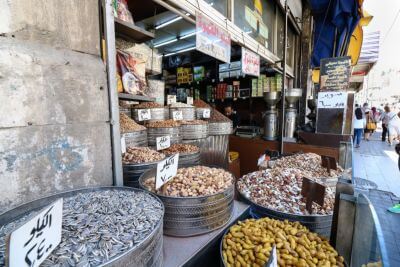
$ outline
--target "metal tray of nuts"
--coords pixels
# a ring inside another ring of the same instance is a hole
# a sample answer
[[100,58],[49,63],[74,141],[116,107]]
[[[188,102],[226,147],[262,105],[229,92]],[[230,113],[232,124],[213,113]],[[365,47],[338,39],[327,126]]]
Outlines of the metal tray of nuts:
[[182,139],[181,131],[181,127],[180,126],[178,127],[167,127],[153,128],[149,127],[147,130],[148,134],[148,145],[151,146],[156,146],[156,138],[159,137],[166,136],[170,136],[170,143],[172,144],[181,143]]
[[[164,204],[165,209],[164,220],[164,234],[166,235],[182,237],[193,236],[207,233],[222,227],[228,223],[232,215],[234,200],[234,186],[233,184],[222,192],[213,195],[194,197],[174,197],[157,194]],[[146,171],[139,179],[140,187],[145,190],[149,190],[144,185],[144,181],[155,177],[156,173],[156,169]]]
[[209,128],[208,126],[209,131],[209,135],[228,135],[232,133],[233,129],[233,125],[231,121],[227,122],[213,122],[209,121]]
[[147,171],[151,169],[156,168],[157,164],[162,160],[158,161],[149,162],[141,163],[135,163],[137,164],[131,163],[130,164],[124,163],[123,166],[123,174],[124,186],[132,187],[136,188],[140,188],[139,183],[139,179],[142,174]]
[[[62,242],[41,265],[45,267],[57,265],[64,266],[146,266],[156,267],[163,265],[163,218],[164,208],[162,203],[156,195],[146,191],[125,187],[110,187],[83,188],[82,189],[64,192],[30,202],[6,212],[0,215],[0,223],[3,227],[0,232],[0,266],[4,255],[1,249],[4,238],[2,231],[11,231],[37,212],[59,198],[64,198]],[[131,219],[141,221],[136,225],[132,223]],[[126,239],[125,234],[132,235],[132,239]],[[129,222],[124,223],[124,216]],[[118,228],[119,234],[113,232]],[[101,249],[101,241],[105,246]],[[110,253],[107,257],[102,253]],[[143,209],[150,212],[142,213]],[[137,208],[137,214],[132,208]],[[82,228],[75,226],[81,224]],[[79,204],[85,209],[79,208]],[[114,221],[109,224],[110,219]],[[147,218],[152,218],[150,222]],[[143,224],[148,221],[148,225]],[[101,250],[101,254],[96,253]]]
[[[167,108],[149,108],[151,116],[151,118],[149,121],[165,120],[169,119],[169,109]],[[138,110],[140,109],[134,108],[132,109],[133,119],[137,122],[143,123],[139,121]]]

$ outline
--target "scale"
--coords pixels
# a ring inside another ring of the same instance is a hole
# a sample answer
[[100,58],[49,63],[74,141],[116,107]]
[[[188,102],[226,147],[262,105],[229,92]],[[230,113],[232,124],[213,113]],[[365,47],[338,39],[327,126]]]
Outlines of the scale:
[[297,101],[301,98],[303,91],[301,88],[294,88],[292,89],[287,89],[285,97],[287,106],[285,110],[285,121],[284,134],[284,138],[289,141],[295,141],[294,139],[294,135],[296,130],[297,110],[296,105]]
[[276,108],[276,104],[278,103],[281,98],[281,93],[279,92],[265,92],[264,95],[264,100],[267,104],[267,108],[266,112],[263,113],[264,123],[264,134],[263,139],[273,141],[273,140],[277,140],[278,136],[278,112]]

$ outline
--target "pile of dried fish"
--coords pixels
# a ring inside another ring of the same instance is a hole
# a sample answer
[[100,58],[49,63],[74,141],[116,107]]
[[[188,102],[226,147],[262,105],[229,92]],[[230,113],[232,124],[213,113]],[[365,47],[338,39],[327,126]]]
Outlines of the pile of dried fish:
[[133,132],[142,131],[146,129],[147,128],[143,126],[138,124],[128,116],[125,114],[120,112],[120,125],[121,133]]
[[194,145],[188,144],[174,144],[169,147],[169,148],[162,150],[162,154],[163,153],[168,156],[179,153],[184,154],[189,154],[199,152],[199,147]]
[[160,153],[147,147],[127,147],[126,152],[123,156],[123,163],[128,164],[138,164],[148,162],[153,162],[163,160],[166,156],[162,153]]
[[[306,209],[306,203],[301,194],[303,175],[301,170],[289,168],[275,168],[277,169],[272,169],[250,173],[240,178],[237,183],[237,188],[242,194],[255,203],[264,207],[283,212],[293,214],[310,215]],[[328,187],[326,187],[325,202],[323,208],[316,204],[313,205],[313,214],[326,215],[332,214],[333,210],[334,200],[335,195],[332,189]]]
[[147,123],[146,126],[148,128],[166,128],[179,127],[180,125],[180,123],[176,121],[172,120],[162,120],[160,121],[152,121]]
[[[163,212],[163,206],[158,200],[145,192],[112,189],[101,191],[82,193],[64,199],[63,209],[62,236],[61,242],[48,258],[40,266],[97,266],[106,263],[126,251],[139,245],[145,238],[149,236],[162,220]],[[23,222],[29,214],[27,216],[4,226],[0,227],[0,266],[4,266],[5,242],[5,237]]]

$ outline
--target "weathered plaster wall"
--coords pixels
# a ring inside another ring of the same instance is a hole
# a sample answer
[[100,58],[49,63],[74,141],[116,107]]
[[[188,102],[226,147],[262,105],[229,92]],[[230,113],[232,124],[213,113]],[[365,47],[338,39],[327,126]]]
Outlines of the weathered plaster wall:
[[0,0],[0,213],[26,202],[58,192],[82,187],[112,184],[112,167],[107,85],[105,66],[100,57],[99,13],[97,0],[80,1],[76,0],[65,1],[47,0]]

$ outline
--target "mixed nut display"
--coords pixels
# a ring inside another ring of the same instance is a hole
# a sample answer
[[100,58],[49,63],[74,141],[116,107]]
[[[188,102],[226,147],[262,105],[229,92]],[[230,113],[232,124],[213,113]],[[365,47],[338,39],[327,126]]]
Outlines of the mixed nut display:
[[179,168],[176,175],[169,182],[165,184],[163,189],[157,190],[155,188],[155,177],[148,179],[144,181],[144,186],[150,191],[161,195],[173,197],[195,197],[212,195],[223,191],[234,184],[234,179],[232,174],[222,169],[203,166],[193,166],[195,167]]
[[170,119],[168,120],[164,120],[154,121],[146,123],[146,127],[149,128],[168,128],[179,127],[181,124],[178,122]]
[[146,130],[146,127],[142,126],[137,123],[132,119],[130,117],[123,113],[120,113],[120,125],[121,133],[135,132],[140,131]]
[[164,106],[158,103],[154,102],[144,102],[134,106],[134,108],[139,109],[146,109],[159,108],[163,108]]
[[199,147],[194,145],[188,144],[174,144],[169,147],[169,148],[162,150],[162,153],[168,156],[179,153],[182,154],[189,154],[196,153],[200,151]]
[[137,164],[149,162],[154,162],[162,160],[165,158],[165,154],[156,151],[147,147],[128,147],[123,155],[123,163],[126,164]]
[[223,259],[225,266],[250,266],[263,267],[266,263],[271,255],[272,248],[276,246],[277,260],[279,266],[313,267],[320,266],[335,266],[344,267],[344,260],[342,256],[339,256],[337,251],[330,245],[328,241],[314,233],[310,232],[307,228],[296,222],[281,221],[268,218],[257,219],[249,219],[232,226],[223,239],[222,248]]

